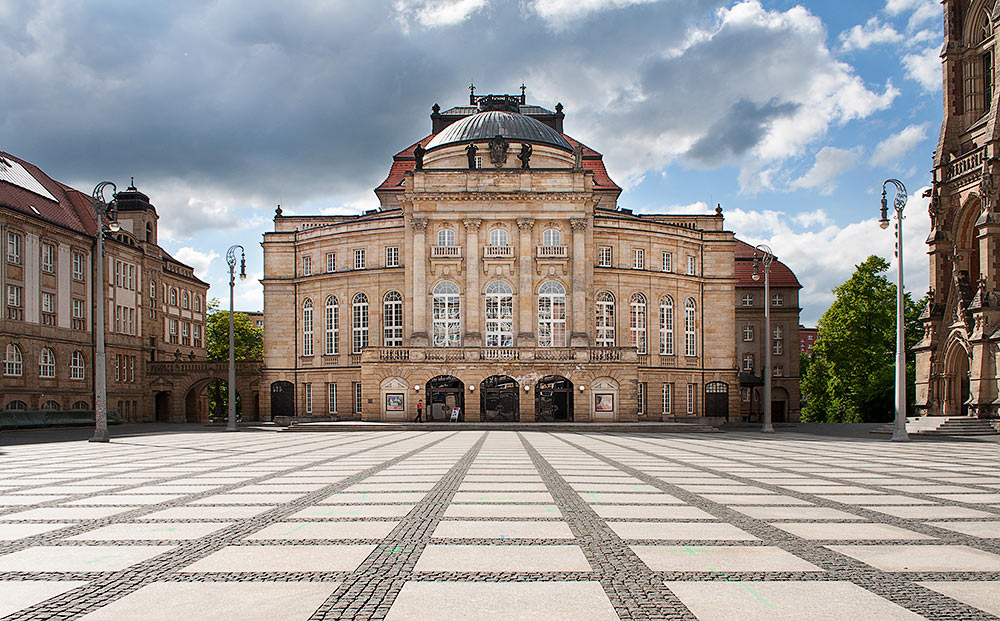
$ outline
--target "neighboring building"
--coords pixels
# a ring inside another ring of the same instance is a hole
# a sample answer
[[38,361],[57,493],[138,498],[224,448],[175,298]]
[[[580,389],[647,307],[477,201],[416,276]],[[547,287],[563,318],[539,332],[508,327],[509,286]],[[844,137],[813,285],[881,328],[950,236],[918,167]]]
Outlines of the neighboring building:
[[[53,180],[34,165],[0,152],[0,227],[5,249],[0,279],[5,295],[0,330],[0,347],[4,352],[2,407],[6,409],[93,409],[94,311],[95,287],[96,218],[88,195]],[[147,196],[132,186],[116,195],[120,231],[105,234],[105,318],[108,410],[117,410],[126,421],[154,421],[154,388],[147,376],[147,364],[160,360],[205,360],[205,302],[208,285],[194,276],[192,268],[173,259],[157,245],[157,215]]]
[[943,122],[935,155],[930,200],[931,231],[927,239],[930,262],[930,299],[921,316],[926,331],[916,349],[916,410],[923,415],[973,415],[996,419],[1000,406],[997,352],[1000,342],[1000,303],[997,255],[1000,242],[1000,158],[1000,127],[997,122],[998,92],[995,86],[996,25],[1000,22],[1000,7],[994,7],[994,0],[944,0],[944,45],[942,53],[944,96]]
[[261,311],[250,311],[242,313],[247,315],[253,325],[263,331],[264,327],[264,313]]
[[[356,216],[286,216],[276,209],[274,231],[263,234],[265,341],[262,414],[397,420],[413,419],[420,399],[432,419],[449,418],[455,410],[459,420],[723,420],[741,415],[736,347],[740,332],[732,303],[745,283],[736,272],[738,242],[725,227],[721,208],[713,215],[645,215],[617,207],[620,189],[608,176],[600,154],[563,133],[562,105],[552,111],[526,104],[523,96],[471,96],[470,105],[431,113],[432,133],[396,154],[386,180],[375,190],[382,207]],[[798,416],[798,355],[784,347],[776,359],[788,417]],[[774,290],[787,297],[775,317],[783,327],[781,342],[797,342],[798,285],[793,276]]]
[[818,339],[818,328],[807,328],[799,324],[800,353],[806,355],[811,358],[813,353],[813,349]]
[[[775,258],[770,268],[770,300],[765,300],[763,264],[758,265],[759,280],[753,280],[754,247],[739,240],[735,253],[735,273],[737,278],[735,302],[737,337],[736,357],[739,365],[741,394],[740,415],[743,420],[758,421],[763,415],[763,402],[766,347],[771,347],[771,409],[773,422],[798,421],[800,409],[800,393],[799,352],[792,346],[800,341],[799,318],[800,310],[798,297],[801,286],[794,274],[785,264]],[[765,306],[770,302],[770,338],[765,332]]]

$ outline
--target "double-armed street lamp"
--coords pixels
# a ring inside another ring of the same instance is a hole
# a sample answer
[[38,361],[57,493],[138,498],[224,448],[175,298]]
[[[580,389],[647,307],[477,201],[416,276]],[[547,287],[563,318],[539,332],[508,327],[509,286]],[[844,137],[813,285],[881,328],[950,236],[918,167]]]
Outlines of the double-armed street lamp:
[[909,440],[906,430],[906,373],[905,356],[904,297],[902,229],[903,211],[907,201],[906,187],[897,179],[887,179],[882,186],[881,211],[880,227],[885,230],[889,225],[886,185],[892,184],[896,191],[893,201],[893,207],[896,213],[896,223],[895,232],[896,240],[895,255],[897,259],[897,289],[896,334],[895,391],[895,415],[892,441],[905,441]]
[[[764,279],[765,335],[765,358],[763,371],[764,381],[764,419],[761,431],[765,433],[773,433],[771,414],[771,352],[770,305],[769,279],[771,264],[775,258],[769,246],[761,244],[756,246],[753,259],[753,268],[752,279],[758,282],[760,278],[760,264],[763,264]],[[762,253],[762,257],[758,258],[758,252]]]
[[229,370],[228,393],[228,414],[227,431],[237,431],[235,389],[236,380],[235,367],[234,338],[234,297],[236,252],[238,248],[240,255],[240,280],[246,280],[245,263],[245,251],[241,245],[234,245],[227,250],[227,262],[230,273],[230,305],[229,328]]
[[[97,222],[96,273],[94,290],[96,295],[95,330],[95,434],[89,441],[94,442],[109,442],[109,436],[107,424],[105,330],[104,310],[106,294],[106,288],[103,278],[104,251],[103,240],[105,230],[104,219],[108,219],[107,230],[115,232],[121,228],[117,221],[116,185],[109,181],[103,181],[96,186],[92,194],[92,200]],[[112,200],[108,204],[104,199],[104,191],[109,185],[112,190]]]

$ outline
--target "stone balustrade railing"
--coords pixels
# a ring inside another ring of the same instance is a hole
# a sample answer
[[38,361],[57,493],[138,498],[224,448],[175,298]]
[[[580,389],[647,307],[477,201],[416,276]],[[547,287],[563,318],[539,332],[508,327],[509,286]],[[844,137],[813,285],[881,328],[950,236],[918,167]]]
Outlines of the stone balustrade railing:
[[537,246],[537,258],[566,258],[568,255],[567,250],[567,246]]
[[635,349],[630,347],[600,348],[579,347],[575,348],[514,347],[502,348],[467,347],[456,348],[414,347],[384,348],[368,348],[361,354],[359,363],[354,363],[352,358],[352,364],[379,362],[468,362],[487,361],[528,363],[536,361],[586,363],[636,363],[640,360]]
[[431,258],[461,258],[462,254],[462,246],[431,246]]

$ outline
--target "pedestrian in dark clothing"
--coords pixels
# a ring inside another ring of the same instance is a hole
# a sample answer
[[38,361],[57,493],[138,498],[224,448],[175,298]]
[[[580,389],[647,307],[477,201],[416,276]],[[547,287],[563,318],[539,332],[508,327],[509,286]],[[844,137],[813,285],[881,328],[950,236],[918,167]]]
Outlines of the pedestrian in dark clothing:
[[416,407],[417,411],[417,414],[413,422],[423,422],[422,415],[423,411],[423,407],[422,400],[418,400]]

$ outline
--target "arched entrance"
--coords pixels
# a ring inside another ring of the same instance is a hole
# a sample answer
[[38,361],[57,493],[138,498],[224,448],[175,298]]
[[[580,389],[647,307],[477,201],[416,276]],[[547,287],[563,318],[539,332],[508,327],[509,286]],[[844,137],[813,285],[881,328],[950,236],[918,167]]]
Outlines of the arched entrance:
[[504,422],[517,421],[519,417],[519,385],[516,380],[508,376],[496,375],[486,378],[480,385],[481,411],[482,420],[492,422]]
[[272,419],[277,416],[284,416],[293,417],[295,414],[294,399],[294,386],[291,382],[285,381],[276,381],[271,384],[270,389],[270,414]]
[[458,409],[458,421],[464,421],[464,383],[452,376],[441,375],[431,379],[426,384],[426,414],[429,421],[451,421],[453,410]]
[[535,384],[535,405],[536,409],[535,416],[537,422],[569,422],[573,420],[573,384],[566,378],[559,376],[545,376]]
[[[184,398],[184,421],[188,423],[201,423],[225,421],[228,417],[228,381],[218,378],[206,378],[191,385]],[[241,396],[238,389],[235,393],[237,421],[241,412]]]
[[943,411],[945,415],[955,416],[960,415],[965,416],[969,415],[969,402],[971,393],[970,378],[970,368],[969,355],[961,344],[956,342],[952,347],[949,353],[945,376],[946,385],[945,400]]
[[729,396],[728,394],[729,388],[727,383],[715,381],[706,383],[705,388],[705,411],[704,415],[708,417],[715,417],[728,418],[729,412]]

